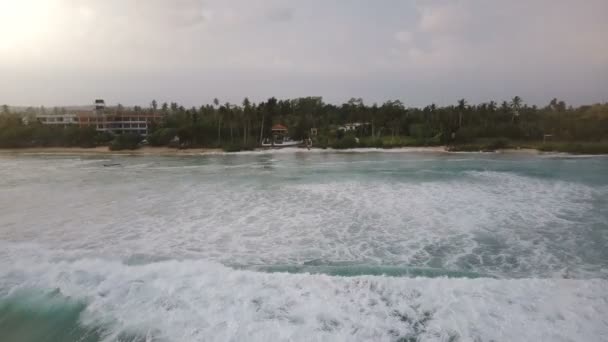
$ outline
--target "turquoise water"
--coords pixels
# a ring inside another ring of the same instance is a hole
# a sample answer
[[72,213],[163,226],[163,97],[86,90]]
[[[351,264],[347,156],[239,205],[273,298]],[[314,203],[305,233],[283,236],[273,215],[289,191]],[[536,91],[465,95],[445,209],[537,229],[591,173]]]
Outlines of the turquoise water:
[[13,155],[0,157],[0,341],[94,341],[319,340],[532,340],[608,340],[608,259],[608,157],[544,155],[345,152],[339,153],[314,151],[171,157]]

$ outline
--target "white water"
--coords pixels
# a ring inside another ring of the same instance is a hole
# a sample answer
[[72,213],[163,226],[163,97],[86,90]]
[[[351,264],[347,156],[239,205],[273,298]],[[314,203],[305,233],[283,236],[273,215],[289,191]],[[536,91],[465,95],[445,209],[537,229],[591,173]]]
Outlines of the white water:
[[402,337],[415,337],[422,341],[444,341],[450,338],[463,341],[483,340],[508,341],[596,341],[608,338],[608,286],[604,280],[553,280],[523,279],[517,280],[425,278],[390,278],[365,276],[349,278],[314,275],[272,274],[233,270],[217,264],[201,261],[168,261],[144,265],[128,266],[121,263],[95,259],[85,259],[71,262],[20,262],[16,259],[2,282],[19,282],[19,288],[59,288],[64,296],[86,300],[89,304],[82,319],[83,325],[110,324],[114,333],[109,340],[126,331],[173,341],[224,341],[313,340],[346,341],[361,340],[392,341]]
[[[22,289],[60,290],[61,295],[88,303],[81,320],[83,325],[110,324],[110,340],[126,330],[168,341],[243,340],[387,340],[418,338],[422,341],[473,340],[490,341],[593,341],[608,340],[607,224],[608,183],[600,174],[608,169],[608,160],[600,158],[477,157],[381,154],[284,154],[174,158],[112,158],[122,166],[104,169],[102,160],[73,158],[0,158],[0,298]],[[236,270],[233,265],[252,270],[259,265],[306,265],[389,265],[475,272],[498,279],[355,277],[270,273]]]

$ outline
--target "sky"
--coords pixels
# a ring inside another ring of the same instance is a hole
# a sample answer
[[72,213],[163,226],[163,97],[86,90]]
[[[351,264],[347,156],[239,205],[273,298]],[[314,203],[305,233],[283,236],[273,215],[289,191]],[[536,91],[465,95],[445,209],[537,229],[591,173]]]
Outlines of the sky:
[[95,98],[104,98],[108,104],[147,105],[155,98],[159,103],[176,101],[188,106],[210,103],[214,97],[223,102],[240,103],[245,96],[256,102],[274,96],[278,98],[322,96],[326,102],[341,103],[352,97],[362,97],[367,104],[397,98],[409,106],[453,104],[462,97],[472,103],[507,100],[518,94],[528,104],[545,105],[554,97],[574,105],[608,101],[608,0],[306,0],[0,0],[0,104],[40,106],[91,104]]

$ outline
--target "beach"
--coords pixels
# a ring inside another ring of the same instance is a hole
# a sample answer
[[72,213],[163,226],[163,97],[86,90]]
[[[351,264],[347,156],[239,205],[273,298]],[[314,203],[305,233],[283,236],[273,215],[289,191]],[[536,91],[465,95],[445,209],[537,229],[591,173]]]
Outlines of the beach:
[[[92,148],[64,147],[42,147],[20,148],[0,148],[0,154],[5,155],[19,154],[30,155],[132,155],[167,156],[174,155],[179,156],[217,154],[276,153],[320,153],[324,152],[331,153],[367,152],[390,153],[481,153],[479,152],[453,152],[448,150],[446,146],[438,146],[404,147],[388,149],[376,148],[359,148],[335,150],[330,148],[326,149],[314,148],[309,150],[305,148],[293,148],[271,149],[258,148],[252,151],[230,152],[225,152],[221,149],[217,148],[194,148],[182,149],[166,147],[157,147],[147,146],[134,150],[128,150],[112,151],[106,145]],[[505,149],[494,152],[482,152],[487,153],[526,154],[537,154],[542,152],[535,149],[521,148],[523,149]]]
[[42,147],[20,148],[0,148],[0,154],[38,154],[43,155],[47,154],[52,155],[194,155],[208,153],[213,153],[222,152],[222,149],[204,148],[181,149],[166,147],[153,147],[147,146],[134,150],[128,150],[112,151],[106,146],[100,146],[98,147],[89,148],[67,147]]

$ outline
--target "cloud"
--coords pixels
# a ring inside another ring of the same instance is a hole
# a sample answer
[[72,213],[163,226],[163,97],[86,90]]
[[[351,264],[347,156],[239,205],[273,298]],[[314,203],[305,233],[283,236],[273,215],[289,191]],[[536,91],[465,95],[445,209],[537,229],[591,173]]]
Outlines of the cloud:
[[569,68],[573,65],[585,65],[606,66],[608,45],[602,37],[608,30],[608,23],[601,18],[599,7],[608,10],[608,3],[597,0],[590,0],[583,5],[572,6],[570,2],[558,0],[549,2],[538,0],[523,2],[514,1],[489,3],[481,0],[463,0],[458,2],[442,3],[428,1],[420,2],[417,8],[419,15],[413,30],[406,33],[399,32],[394,36],[399,42],[416,43],[402,46],[396,50],[402,64],[411,67],[423,67],[448,69],[452,70],[471,69],[492,71],[501,70],[510,73],[516,70],[535,71],[540,67],[550,69]]
[[274,8],[269,10],[267,14],[267,18],[271,21],[278,22],[287,22],[292,20],[294,16],[294,12],[293,9],[289,8]]
[[[12,87],[0,83],[0,92],[8,102],[22,102],[23,96],[17,89],[25,89],[38,78],[46,80],[52,76],[59,83],[73,82],[87,75],[105,75],[110,79],[121,79],[120,85],[132,85],[116,75],[155,75],[154,82],[180,82],[174,75],[186,75],[189,87],[171,86],[166,90],[176,97],[198,93],[198,89],[212,89],[222,76],[239,86],[221,88],[223,97],[260,93],[267,97],[280,94],[323,95],[327,98],[359,96],[375,101],[401,96],[409,98],[416,104],[466,97],[472,100],[511,95],[521,89],[529,94],[519,94],[532,101],[544,101],[549,97],[572,93],[575,101],[607,99],[601,91],[608,82],[608,24],[604,17],[608,10],[608,2],[604,0],[587,0],[576,3],[566,0],[417,0],[386,0],[383,5],[363,1],[339,2],[316,0],[287,3],[281,0],[23,0],[12,2],[0,1],[0,75],[12,75]],[[45,88],[35,90],[40,102],[53,98]],[[155,88],[147,81],[136,90],[144,92]],[[82,86],[94,93],[99,83],[91,82]],[[123,94],[134,94],[135,90],[123,88]],[[73,92],[73,103],[78,103],[78,92]],[[552,80],[549,86],[542,80]]]
[[418,9],[421,12],[418,26],[418,30],[422,32],[445,34],[455,34],[461,31],[470,20],[471,10],[463,1],[435,6],[422,6]]
[[394,36],[397,41],[401,43],[406,44],[410,43],[412,41],[413,35],[411,32],[407,31],[399,31],[395,33]]

